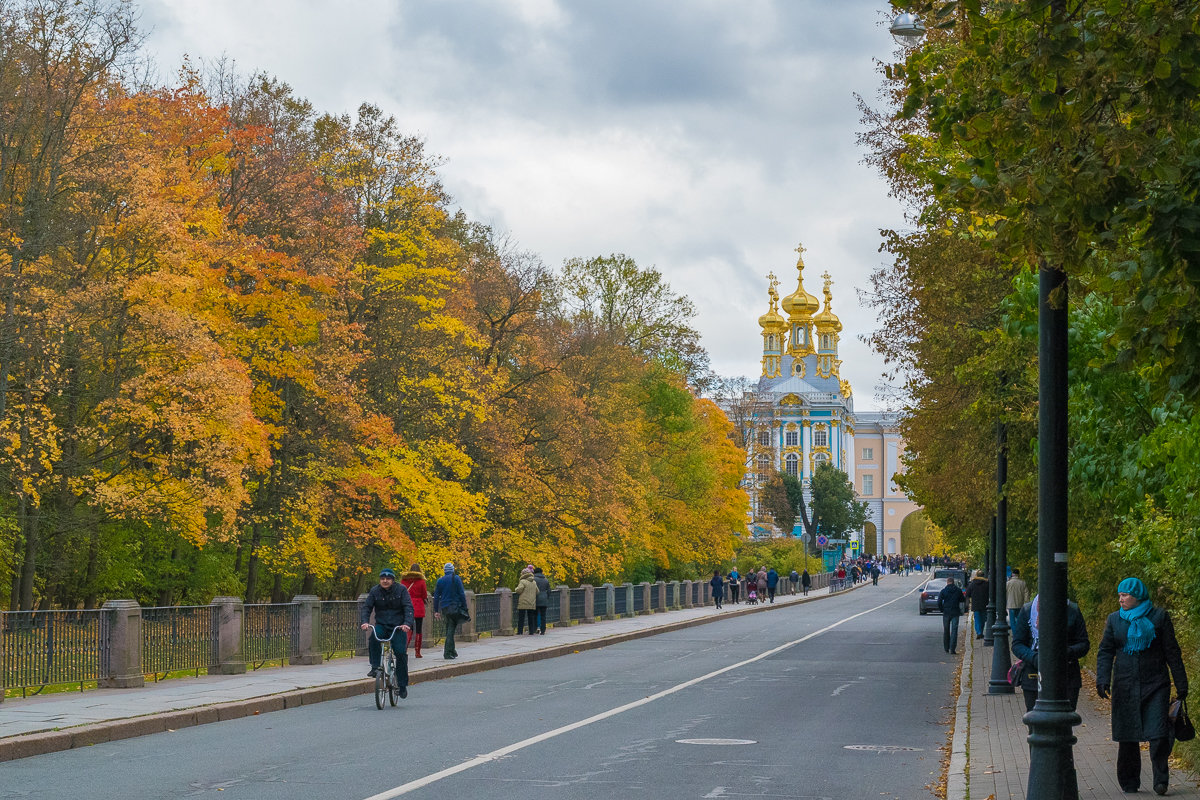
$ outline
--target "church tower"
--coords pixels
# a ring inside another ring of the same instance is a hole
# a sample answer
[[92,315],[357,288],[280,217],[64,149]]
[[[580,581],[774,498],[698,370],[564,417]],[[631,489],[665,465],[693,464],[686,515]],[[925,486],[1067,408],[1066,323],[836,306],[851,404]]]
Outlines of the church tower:
[[796,266],[798,274],[797,290],[782,300],[782,307],[788,316],[787,320],[789,328],[788,354],[793,357],[794,373],[803,377],[803,357],[814,352],[811,328],[813,315],[820,309],[819,299],[805,291],[803,283],[804,262],[803,257],[804,247],[800,244],[796,249],[798,256]]
[[831,310],[832,297],[830,276],[827,271],[823,276],[824,280],[824,309],[813,318],[817,340],[817,375],[823,378],[840,377],[839,371],[841,362],[838,358],[838,346],[842,324],[837,316]]
[[770,306],[768,312],[759,318],[759,324],[762,329],[763,341],[762,376],[768,378],[781,377],[781,357],[788,330],[788,322],[776,311],[779,298],[777,290],[778,281],[773,272],[767,276],[770,282],[769,289]]

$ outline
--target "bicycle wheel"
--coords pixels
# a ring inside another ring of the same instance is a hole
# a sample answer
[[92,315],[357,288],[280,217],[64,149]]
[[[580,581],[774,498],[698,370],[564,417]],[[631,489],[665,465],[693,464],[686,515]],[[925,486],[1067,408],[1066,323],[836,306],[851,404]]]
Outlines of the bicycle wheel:
[[376,706],[381,711],[384,707],[384,696],[386,689],[386,678],[383,666],[376,672],[374,692]]
[[393,654],[389,651],[387,662],[388,666],[388,679],[387,683],[388,691],[388,698],[391,706],[396,707],[399,697],[399,688],[397,683],[395,658]]

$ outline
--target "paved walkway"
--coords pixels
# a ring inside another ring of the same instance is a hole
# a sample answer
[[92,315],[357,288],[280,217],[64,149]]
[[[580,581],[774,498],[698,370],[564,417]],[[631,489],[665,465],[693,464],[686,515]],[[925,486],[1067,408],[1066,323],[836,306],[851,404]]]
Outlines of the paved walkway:
[[[974,637],[969,622],[961,630],[966,641],[955,733],[956,743],[965,727],[966,735],[965,753],[952,753],[947,800],[1025,800],[1029,763],[1027,729],[1023,722],[1024,700],[1020,690],[1010,695],[988,695],[993,650]],[[1134,797],[1156,797],[1152,790],[1148,751],[1143,750],[1142,789],[1138,794],[1125,794],[1117,784],[1115,766],[1117,746],[1110,738],[1109,705],[1095,695],[1085,673],[1085,684],[1077,709],[1083,721],[1074,731],[1078,740],[1074,752],[1080,800],[1113,800]],[[1168,797],[1200,799],[1196,780],[1173,768]],[[956,775],[966,763],[966,775]]]
[[[170,679],[135,689],[102,689],[5,700],[0,706],[0,761],[255,714],[371,692],[375,683],[365,677],[369,666],[365,657],[335,659],[319,665],[267,668],[241,675]],[[459,642],[459,659],[443,661],[441,645],[425,648],[422,660],[409,655],[410,683],[415,683],[563,655],[702,623],[723,616],[762,612],[829,596],[827,589],[813,590],[808,597],[780,595],[774,605],[726,604],[721,612],[707,606],[548,629],[544,636],[491,636],[472,643]]]

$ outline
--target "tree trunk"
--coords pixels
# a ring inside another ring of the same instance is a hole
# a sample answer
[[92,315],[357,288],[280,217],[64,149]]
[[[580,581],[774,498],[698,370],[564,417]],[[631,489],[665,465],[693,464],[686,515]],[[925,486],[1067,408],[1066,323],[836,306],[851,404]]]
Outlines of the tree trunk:
[[306,571],[304,576],[300,594],[307,595],[312,595],[315,593],[316,577],[312,572]]
[[256,600],[259,562],[257,550],[260,541],[260,526],[256,521],[252,526],[252,532],[248,558],[248,568],[244,603],[252,603]]
[[274,575],[274,577],[271,595],[271,603],[280,603],[284,602],[282,583],[282,575],[278,573]]

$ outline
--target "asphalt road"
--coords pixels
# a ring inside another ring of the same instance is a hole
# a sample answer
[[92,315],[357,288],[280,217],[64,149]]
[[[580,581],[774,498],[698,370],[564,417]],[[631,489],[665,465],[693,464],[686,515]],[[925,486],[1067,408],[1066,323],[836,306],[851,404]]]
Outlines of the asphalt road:
[[119,799],[204,797],[251,800],[429,798],[798,798],[919,798],[932,796],[950,723],[954,663],[941,651],[941,617],[916,614],[915,579],[886,576],[879,585],[813,603],[707,624],[584,653],[415,686],[399,708],[377,711],[370,695],[0,764],[0,798],[78,797]]

